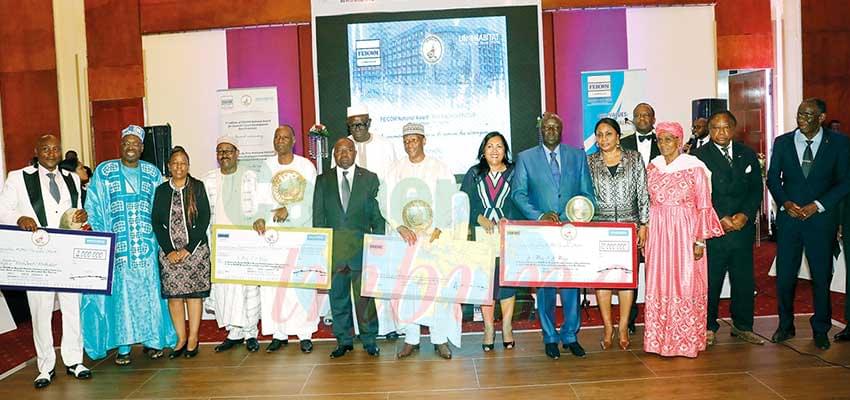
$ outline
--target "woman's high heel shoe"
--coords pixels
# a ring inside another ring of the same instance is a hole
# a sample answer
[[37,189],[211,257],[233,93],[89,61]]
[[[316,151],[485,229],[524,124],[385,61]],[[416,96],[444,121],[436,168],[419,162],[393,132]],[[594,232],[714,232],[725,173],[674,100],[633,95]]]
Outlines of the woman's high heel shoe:
[[495,328],[492,328],[492,332],[489,336],[487,330],[487,329],[485,326],[484,333],[485,338],[487,337],[491,338],[492,342],[491,344],[482,343],[482,350],[485,352],[489,352],[493,350],[494,350],[495,338]]
[[603,337],[602,341],[601,339],[600,341],[600,345],[602,349],[603,350],[607,350],[611,348],[613,343],[613,341],[616,335],[616,331],[612,331],[612,333],[610,337]]
[[173,349],[169,355],[169,359],[174,359],[180,357],[185,353],[187,345],[185,343],[184,345],[177,349]]
[[621,333],[619,341],[619,346],[621,350],[628,350],[630,346],[630,342],[628,334],[626,335],[622,335]]
[[199,351],[199,342],[196,342],[195,347],[195,348],[191,350],[188,349],[188,341],[187,344],[183,347],[185,347],[185,351],[184,354],[185,358],[191,358],[196,357]]

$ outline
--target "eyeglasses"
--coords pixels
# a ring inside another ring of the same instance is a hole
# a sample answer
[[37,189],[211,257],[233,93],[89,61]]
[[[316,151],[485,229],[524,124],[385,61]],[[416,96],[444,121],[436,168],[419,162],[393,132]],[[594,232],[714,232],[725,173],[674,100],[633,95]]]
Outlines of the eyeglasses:
[[368,127],[368,123],[361,122],[358,122],[354,123],[348,124],[349,128],[356,129],[361,129],[366,128]]
[[228,155],[233,154],[237,151],[235,150],[217,150],[216,153],[218,155]]

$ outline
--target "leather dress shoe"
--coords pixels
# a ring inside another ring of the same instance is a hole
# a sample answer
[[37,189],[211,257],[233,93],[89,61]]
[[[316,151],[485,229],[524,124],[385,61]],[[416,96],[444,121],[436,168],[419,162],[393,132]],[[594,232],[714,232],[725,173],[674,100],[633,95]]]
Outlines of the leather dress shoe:
[[846,341],[850,341],[850,325],[848,325],[848,326],[838,333],[834,335],[834,340],[837,342]]
[[400,336],[397,332],[393,331],[386,334],[385,337],[388,340],[397,340]]
[[546,344],[545,345],[545,353],[548,357],[556,360],[560,358],[560,352],[558,348],[557,343],[548,343]]
[[444,343],[440,344],[434,345],[436,351],[441,358],[447,359],[447,360],[452,358],[452,354],[451,350],[448,345],[448,343]]
[[380,350],[377,346],[373,344],[374,345],[365,345],[364,348],[366,350],[367,354],[371,356],[376,357],[380,355]]
[[275,352],[281,348],[281,347],[289,345],[288,344],[288,340],[284,340],[274,339],[274,337],[267,347],[265,351],[268,353]]
[[43,373],[39,374],[34,382],[34,387],[37,389],[45,388],[50,384],[55,376],[55,370],[52,370],[48,373]]
[[250,352],[256,352],[259,350],[260,346],[258,340],[255,338],[250,338],[246,340],[246,349]]
[[569,350],[574,356],[582,358],[586,356],[586,353],[582,346],[576,341],[568,344],[563,345],[564,350]]
[[397,353],[397,358],[400,359],[410,356],[415,352],[419,350],[420,347],[419,344],[413,345],[406,343],[405,343],[401,351]]
[[215,352],[220,352],[229,350],[235,346],[240,345],[244,342],[244,339],[232,340],[233,339],[226,338],[221,344],[217,345],[214,349]]
[[300,350],[304,353],[311,353],[313,349],[313,344],[311,340],[307,339],[308,340],[301,340],[300,343]]
[[795,337],[795,330],[792,328],[791,330],[787,330],[777,329],[772,336],[771,341],[774,343],[780,343],[792,338]]
[[73,376],[77,379],[83,380],[84,379],[89,379],[93,376],[91,370],[81,363],[66,367],[66,374]]
[[740,330],[733,326],[732,327],[730,335],[733,337],[736,337],[742,340],[751,344],[760,345],[764,345],[765,341],[750,330]]
[[353,345],[338,345],[335,350],[331,351],[330,358],[339,358],[343,356],[348,352],[354,350]]
[[827,350],[830,348],[830,344],[828,336],[826,333],[815,333],[814,336],[814,342],[816,347],[822,350]]

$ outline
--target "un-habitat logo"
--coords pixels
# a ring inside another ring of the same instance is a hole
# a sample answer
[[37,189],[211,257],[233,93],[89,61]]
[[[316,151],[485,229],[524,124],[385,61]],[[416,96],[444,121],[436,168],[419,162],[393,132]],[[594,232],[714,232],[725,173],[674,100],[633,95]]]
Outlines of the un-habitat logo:
[[611,81],[611,75],[597,75],[587,77],[587,94],[588,98],[609,98],[612,96]]
[[443,42],[438,36],[432,35],[427,35],[422,43],[421,50],[422,56],[426,63],[431,64],[437,64],[443,57],[444,48]]

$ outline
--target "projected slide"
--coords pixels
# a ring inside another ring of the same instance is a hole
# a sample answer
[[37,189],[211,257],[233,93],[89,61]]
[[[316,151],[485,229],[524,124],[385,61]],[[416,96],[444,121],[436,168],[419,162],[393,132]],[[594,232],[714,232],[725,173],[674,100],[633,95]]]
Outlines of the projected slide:
[[403,124],[410,122],[423,123],[427,134],[426,153],[444,160],[456,174],[462,174],[473,164],[480,139],[489,131],[501,131],[510,142],[510,113],[506,21],[504,16],[491,16],[390,22],[348,23],[349,72],[351,104],[364,104],[369,107],[373,131],[390,138],[400,138]]

